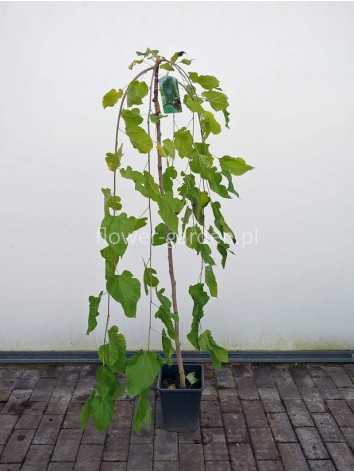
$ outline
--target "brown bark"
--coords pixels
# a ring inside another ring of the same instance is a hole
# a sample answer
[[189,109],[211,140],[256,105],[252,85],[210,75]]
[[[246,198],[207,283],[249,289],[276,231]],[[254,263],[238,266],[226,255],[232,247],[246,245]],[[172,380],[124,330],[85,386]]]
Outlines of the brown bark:
[[[174,273],[173,246],[169,236],[170,230],[165,224],[166,241],[167,239],[168,257],[169,273],[170,277],[172,294],[172,302],[174,314],[178,315],[178,310],[176,286],[176,282]],[[185,375],[182,356],[179,330],[179,322],[175,321],[174,325],[176,337],[175,347],[180,381],[180,388],[185,388]],[[158,98],[158,85],[159,83],[158,76],[160,61],[158,58],[155,65],[154,90],[153,99],[155,114],[157,116],[161,115],[161,110]],[[157,150],[159,187],[161,194],[164,195],[164,190],[162,176],[162,159],[159,150]],[[156,124],[156,135],[157,141],[161,146],[161,125],[159,120]]]

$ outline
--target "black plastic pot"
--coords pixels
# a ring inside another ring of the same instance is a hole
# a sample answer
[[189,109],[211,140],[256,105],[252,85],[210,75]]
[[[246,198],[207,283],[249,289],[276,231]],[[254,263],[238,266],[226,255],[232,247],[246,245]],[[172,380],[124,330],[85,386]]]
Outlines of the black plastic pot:
[[203,366],[198,364],[185,364],[184,367],[186,375],[194,371],[198,382],[192,388],[186,389],[170,389],[162,388],[164,380],[172,378],[178,375],[178,365],[169,366],[165,365],[160,370],[157,387],[160,394],[163,420],[164,422],[164,427],[167,431],[180,432],[191,432],[196,430],[199,425],[199,419],[200,405],[202,394],[204,387],[204,373]]

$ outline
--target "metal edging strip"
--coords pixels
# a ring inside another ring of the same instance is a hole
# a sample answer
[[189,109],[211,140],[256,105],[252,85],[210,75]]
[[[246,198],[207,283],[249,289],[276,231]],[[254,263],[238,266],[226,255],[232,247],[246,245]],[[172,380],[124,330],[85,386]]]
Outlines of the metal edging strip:
[[[354,350],[312,351],[308,351],[229,351],[229,361],[237,363],[354,363]],[[45,363],[49,364],[82,363],[99,363],[97,352],[93,351],[0,351],[0,364],[41,364]],[[185,362],[210,362],[210,357],[207,352],[189,351],[184,351],[183,356]],[[128,351],[127,356],[131,356],[136,352]]]

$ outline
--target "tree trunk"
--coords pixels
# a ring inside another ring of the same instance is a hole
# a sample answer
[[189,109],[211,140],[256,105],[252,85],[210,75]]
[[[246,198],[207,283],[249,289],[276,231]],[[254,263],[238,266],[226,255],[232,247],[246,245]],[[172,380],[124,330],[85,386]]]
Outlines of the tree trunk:
[[[165,225],[166,241],[167,239],[168,257],[169,273],[170,277],[172,294],[172,302],[174,314],[178,315],[178,311],[176,287],[176,282],[174,273],[173,250],[173,246],[169,236],[170,231],[168,227]],[[180,383],[180,388],[185,388],[185,374],[184,370],[180,344],[179,326],[179,322],[175,321],[174,325],[175,329],[176,339],[175,345]],[[161,110],[158,98],[158,88],[159,82],[158,77],[160,61],[158,58],[156,61],[154,73],[154,89],[153,100],[156,117],[161,114]],[[164,190],[162,178],[162,159],[159,150],[157,152],[159,185],[161,194],[164,195]],[[161,130],[160,119],[156,124],[157,143],[161,144]]]

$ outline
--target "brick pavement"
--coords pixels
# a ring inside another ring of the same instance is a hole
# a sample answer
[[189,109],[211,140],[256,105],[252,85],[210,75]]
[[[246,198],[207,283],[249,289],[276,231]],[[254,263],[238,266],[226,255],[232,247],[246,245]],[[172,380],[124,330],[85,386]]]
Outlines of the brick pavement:
[[42,365],[0,366],[0,470],[312,470],[354,470],[354,365],[294,365],[278,364],[228,365],[216,373],[210,364],[205,364],[206,386],[203,396],[199,429],[192,433],[174,433],[163,431],[160,404],[155,392],[151,396],[154,414],[153,428],[138,435],[131,430],[131,423],[135,402],[125,397],[116,402],[116,417],[106,433],[98,434],[91,423],[83,432],[79,422],[80,409],[95,381],[96,365]]

